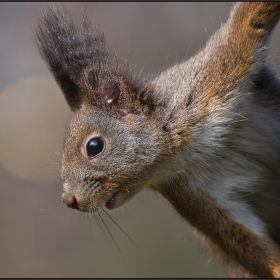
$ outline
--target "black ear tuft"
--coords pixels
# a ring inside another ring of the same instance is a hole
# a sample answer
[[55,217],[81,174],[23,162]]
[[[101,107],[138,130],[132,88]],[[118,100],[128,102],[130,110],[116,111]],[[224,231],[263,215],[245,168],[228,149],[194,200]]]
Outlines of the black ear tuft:
[[84,69],[95,62],[102,63],[106,63],[109,58],[107,43],[105,35],[97,30],[95,26],[91,25],[87,19],[83,15],[82,31],[75,24],[69,11],[62,7],[53,6],[46,11],[39,23],[35,36],[35,40],[43,59],[47,62],[48,66],[61,88],[71,109],[75,111],[80,105],[82,101],[82,95],[79,83]]
[[81,28],[75,24],[69,11],[62,7],[53,6],[47,10],[40,21],[35,36],[36,43],[42,56],[62,90],[67,101],[72,111],[78,110],[82,103],[101,109],[111,109],[119,115],[124,116],[132,112],[138,112],[142,110],[141,103],[139,99],[139,87],[140,79],[135,77],[128,68],[127,65],[121,65],[117,57],[108,45],[105,34],[97,30],[96,26],[90,23],[84,14]]

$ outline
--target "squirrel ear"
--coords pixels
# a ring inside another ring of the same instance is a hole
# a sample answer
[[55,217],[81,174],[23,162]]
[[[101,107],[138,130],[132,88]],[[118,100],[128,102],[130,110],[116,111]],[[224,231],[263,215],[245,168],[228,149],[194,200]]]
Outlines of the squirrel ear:
[[[76,82],[77,74],[82,71],[87,55],[86,51],[80,46],[81,42],[77,39],[77,28],[74,23],[70,14],[66,9],[62,7],[52,6],[45,12],[39,22],[39,26],[35,33],[35,42],[41,55],[47,64],[47,65],[60,87],[72,111],[76,111],[80,106],[82,102],[82,96]],[[79,59],[80,56],[83,59]]]
[[125,115],[135,110],[136,91],[132,84],[127,71],[122,68],[116,57],[109,47],[104,33],[97,30],[96,26],[90,23],[83,14],[82,26],[81,30],[75,24],[69,11],[62,7],[53,6],[47,10],[40,21],[35,40],[41,54],[59,85],[72,111],[78,110],[82,103],[90,104],[98,108],[110,108],[116,111],[120,115]]
[[83,88],[83,102],[90,104],[98,108],[107,108],[112,110],[121,116],[125,116],[130,113],[135,113],[140,110],[138,101],[139,90],[132,78],[127,78],[129,75],[120,66],[115,57],[108,59],[105,63],[96,63],[84,72],[83,78],[79,83]]

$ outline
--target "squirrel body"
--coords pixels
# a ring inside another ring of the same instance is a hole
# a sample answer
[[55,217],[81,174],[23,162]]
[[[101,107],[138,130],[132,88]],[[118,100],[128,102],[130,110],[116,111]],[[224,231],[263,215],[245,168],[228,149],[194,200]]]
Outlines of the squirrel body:
[[280,117],[280,81],[267,62],[267,45],[271,32],[277,23],[280,15],[280,2],[249,2],[235,4],[228,20],[209,40],[205,48],[190,59],[170,68],[151,81],[142,81],[131,73],[126,65],[122,64],[108,46],[105,35],[84,18],[81,33],[66,10],[56,8],[48,10],[41,21],[37,33],[37,42],[40,52],[61,88],[70,107],[74,113],[65,142],[61,170],[63,182],[62,199],[67,206],[85,212],[94,212],[105,206],[110,209],[121,206],[144,188],[150,188],[162,194],[191,226],[201,239],[226,265],[231,277],[280,277]]

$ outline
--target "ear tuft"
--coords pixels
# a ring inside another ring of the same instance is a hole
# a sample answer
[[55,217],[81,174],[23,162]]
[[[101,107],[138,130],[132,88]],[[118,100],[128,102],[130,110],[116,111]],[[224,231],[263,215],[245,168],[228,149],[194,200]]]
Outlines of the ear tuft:
[[90,23],[84,14],[81,29],[75,24],[69,11],[62,7],[54,6],[47,10],[40,21],[36,34],[36,43],[39,49],[41,55],[46,62],[49,69],[55,78],[61,88],[66,99],[72,111],[77,111],[80,107],[82,103],[99,109],[109,109],[121,116],[127,116],[128,114],[138,112],[142,110],[142,104],[139,98],[139,79],[136,79],[127,65],[122,65],[115,54],[108,45],[107,40],[103,32],[98,31],[95,25]]
[[102,32],[98,31],[95,25],[91,25],[85,16],[83,16],[81,31],[74,22],[70,12],[64,7],[53,6],[44,13],[42,18],[35,33],[35,41],[41,55],[46,62],[49,69],[55,78],[61,88],[70,107],[73,111],[77,110],[80,106],[82,102],[82,95],[79,83],[84,70],[87,66],[93,63],[103,63],[109,60],[108,50],[106,37]]

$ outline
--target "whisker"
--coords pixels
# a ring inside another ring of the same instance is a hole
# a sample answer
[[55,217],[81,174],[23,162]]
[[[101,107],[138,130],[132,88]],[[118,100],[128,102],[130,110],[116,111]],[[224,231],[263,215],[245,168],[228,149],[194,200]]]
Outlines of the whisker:
[[139,193],[137,196],[139,201],[140,201],[143,206],[145,205],[142,199],[141,200]]
[[36,210],[43,211],[44,211],[52,209],[55,207],[56,207],[60,204],[61,204],[62,201],[59,202],[55,204],[56,205],[51,206],[48,208],[40,208]]
[[104,209],[102,209],[103,211],[110,219],[125,235],[134,245],[139,251],[139,249],[138,247],[135,243],[130,237],[119,225]]
[[57,163],[49,163],[51,164],[44,165],[39,167],[32,170],[30,171],[35,171],[40,169],[43,168],[50,166],[57,165],[59,164]]
[[[94,214],[94,216],[93,216],[98,226],[101,230],[107,239],[108,239],[108,237],[101,223],[100,224],[100,220],[97,218],[99,217]],[[100,215],[99,212],[98,215]]]
[[61,157],[61,154],[50,149],[43,147],[42,147],[38,145],[33,145],[36,147],[41,148],[47,150],[51,152],[53,152],[59,156]]
[[89,224],[91,235],[91,240],[94,242],[93,232],[91,222],[91,220],[88,213],[87,216],[87,220]]
[[55,172],[60,173],[60,171],[58,170],[52,169],[48,169]]
[[124,257],[118,245],[117,244],[117,243],[114,238],[112,234],[104,221],[101,215],[99,213],[99,216],[102,222],[111,238],[116,247],[120,253],[123,259],[124,259]]
[[86,223],[85,224],[86,214],[88,213],[83,213],[83,230],[85,235],[86,231],[86,225],[85,227]]

